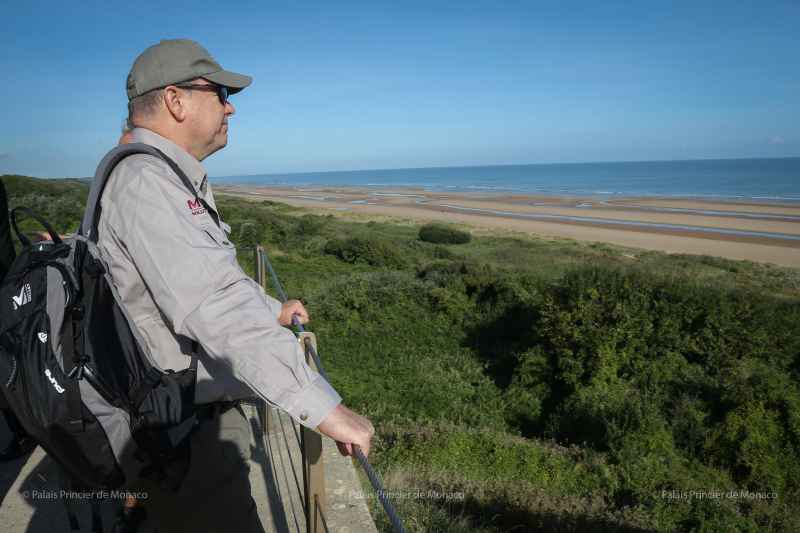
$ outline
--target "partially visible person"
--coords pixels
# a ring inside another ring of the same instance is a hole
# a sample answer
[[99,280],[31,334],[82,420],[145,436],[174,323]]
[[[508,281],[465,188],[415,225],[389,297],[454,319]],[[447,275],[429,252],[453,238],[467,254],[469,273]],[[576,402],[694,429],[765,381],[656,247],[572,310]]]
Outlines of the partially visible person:
[[8,205],[7,194],[2,180],[0,180],[0,281],[4,278],[15,258],[15,253],[10,228]]
[[125,119],[123,122],[122,131],[121,135],[118,141],[118,145],[128,144],[133,142],[133,134],[132,132],[133,128],[129,119]]
[[[29,453],[36,447],[37,443],[25,430],[8,405],[0,388],[0,409],[11,433],[11,440],[7,446],[0,451],[0,461],[9,461],[17,459]],[[10,230],[7,195],[3,182],[0,180],[0,281],[4,278],[16,256]]]

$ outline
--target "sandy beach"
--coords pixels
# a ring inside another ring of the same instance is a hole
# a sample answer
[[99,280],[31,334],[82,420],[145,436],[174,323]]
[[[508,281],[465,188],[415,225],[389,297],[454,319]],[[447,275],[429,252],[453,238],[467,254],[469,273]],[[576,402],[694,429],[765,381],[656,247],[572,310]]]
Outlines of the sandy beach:
[[343,216],[387,217],[421,222],[434,221],[450,222],[484,230],[526,233],[548,238],[565,238],[673,253],[700,254],[769,263],[800,268],[800,203],[788,203],[741,201],[734,202],[691,199],[616,197],[604,200],[593,198],[441,192],[403,188],[389,189],[306,187],[299,188],[226,185],[214,187],[217,192],[256,200],[271,200],[306,208],[321,214],[331,213]]

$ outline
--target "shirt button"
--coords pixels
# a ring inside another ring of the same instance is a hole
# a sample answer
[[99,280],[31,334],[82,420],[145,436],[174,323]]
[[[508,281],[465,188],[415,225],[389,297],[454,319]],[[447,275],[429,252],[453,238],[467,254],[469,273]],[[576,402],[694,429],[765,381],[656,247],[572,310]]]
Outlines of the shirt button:
[[308,413],[306,412],[302,412],[299,417],[301,421],[307,421],[308,417]]

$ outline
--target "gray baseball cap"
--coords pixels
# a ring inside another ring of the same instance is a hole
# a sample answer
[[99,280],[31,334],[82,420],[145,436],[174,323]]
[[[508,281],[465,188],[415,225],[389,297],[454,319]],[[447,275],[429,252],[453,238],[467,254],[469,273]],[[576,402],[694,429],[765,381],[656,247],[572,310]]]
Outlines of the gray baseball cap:
[[251,84],[252,77],[223,70],[206,49],[194,41],[187,39],[174,39],[172,40],[163,40],[147,49],[136,58],[127,78],[127,94],[129,100],[155,89],[202,77],[214,83],[227,87],[230,95],[240,91]]

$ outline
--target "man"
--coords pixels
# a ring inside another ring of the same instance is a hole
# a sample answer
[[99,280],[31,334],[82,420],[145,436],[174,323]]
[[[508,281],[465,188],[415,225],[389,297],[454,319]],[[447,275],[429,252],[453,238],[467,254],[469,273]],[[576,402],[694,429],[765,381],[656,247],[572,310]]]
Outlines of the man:
[[121,300],[143,343],[162,368],[179,370],[188,367],[195,342],[200,346],[196,400],[201,406],[200,422],[191,435],[191,462],[187,476],[176,495],[164,492],[145,480],[137,489],[148,491],[147,510],[160,531],[263,532],[252,500],[244,459],[249,453],[250,427],[234,400],[258,395],[283,409],[298,422],[336,440],[342,454],[352,454],[356,444],[367,454],[374,429],[368,420],[347,409],[330,384],[306,365],[300,346],[287,327],[295,314],[304,324],[309,318],[301,302],[291,301],[283,305],[269,296],[239,268],[226,224],[218,219],[216,204],[201,161],[226,145],[230,117],[236,112],[227,97],[249,86],[252,78],[223,70],[204,48],[189,40],[166,40],[145,50],[134,62],[127,80],[131,141],[152,145],[171,158],[189,179],[204,204],[199,203],[165,161],[145,154],[129,156],[115,168],[102,198],[98,242]]
[[[0,409],[11,433],[11,439],[5,448],[0,451],[0,461],[8,461],[15,460],[28,454],[37,446],[36,442],[25,430],[13,412],[8,406],[4,396],[0,390]],[[10,230],[7,195],[4,184],[0,180],[0,281],[4,278],[15,258],[15,251]]]

